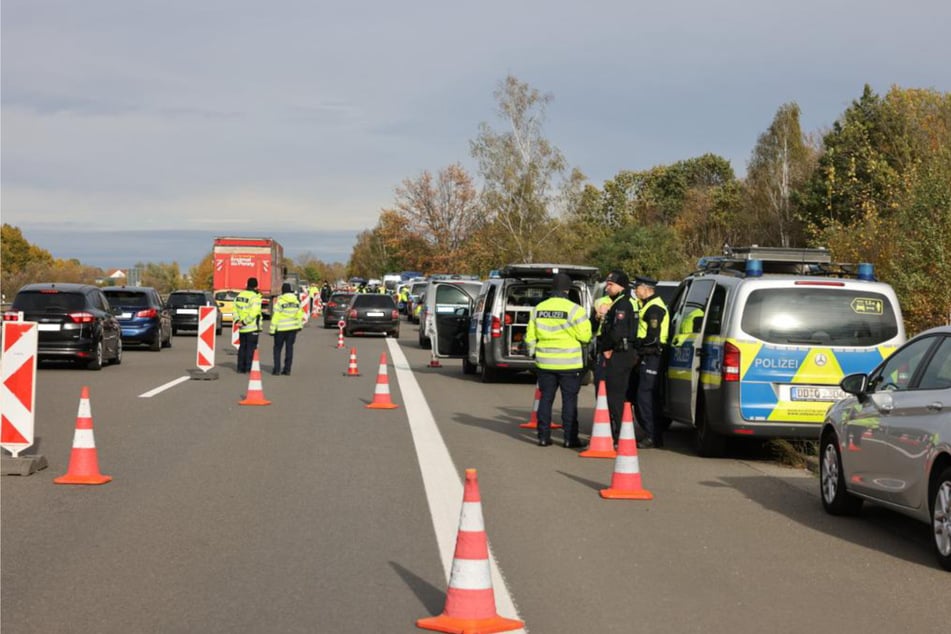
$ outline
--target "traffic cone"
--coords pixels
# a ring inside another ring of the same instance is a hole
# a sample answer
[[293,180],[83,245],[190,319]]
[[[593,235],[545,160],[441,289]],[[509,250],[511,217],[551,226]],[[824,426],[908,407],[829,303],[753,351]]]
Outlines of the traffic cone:
[[592,432],[588,449],[578,454],[580,457],[591,458],[616,458],[617,452],[614,448],[610,422],[610,416],[606,393],[606,383],[602,380],[599,385],[592,427]]
[[848,452],[857,452],[861,451],[861,446],[854,444],[854,437],[853,433],[848,433]]
[[454,556],[444,610],[440,616],[418,619],[416,623],[417,627],[441,632],[464,634],[475,634],[511,631],[525,627],[522,621],[502,617],[497,614],[491,576],[487,539],[484,525],[476,469],[466,469],[463,502]]
[[387,360],[386,353],[381,353],[380,362],[376,385],[372,402],[366,405],[365,408],[384,409],[391,409],[399,407],[391,401],[388,379],[387,368]]
[[112,477],[100,473],[99,469],[97,451],[95,444],[88,386],[82,386],[72,448],[68,470],[66,474],[53,480],[57,484],[76,484],[99,485],[112,481]]
[[337,349],[341,349],[345,348],[344,336],[343,331],[343,327],[339,327],[337,346],[336,347]]
[[[529,429],[537,429],[538,424],[537,417],[537,413],[541,396],[541,391],[536,383],[536,388],[531,416],[529,421],[519,425],[520,428]],[[552,422],[550,426],[553,429],[561,429],[563,425]]]
[[265,399],[263,391],[258,349],[254,349],[252,365],[250,372],[248,388],[244,400],[239,401],[239,405],[246,405],[261,406],[270,405],[271,401]]
[[649,500],[653,499],[653,495],[642,487],[631,406],[629,402],[625,401],[620,432],[616,460],[610,488],[600,490],[601,497],[607,499],[620,499]]
[[344,375],[349,377],[350,376],[361,376],[358,370],[356,351],[356,347],[350,349],[350,353],[348,369]]

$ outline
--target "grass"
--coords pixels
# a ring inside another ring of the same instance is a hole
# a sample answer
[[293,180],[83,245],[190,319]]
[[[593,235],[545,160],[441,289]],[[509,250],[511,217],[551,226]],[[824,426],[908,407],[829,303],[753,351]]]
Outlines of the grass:
[[788,466],[813,470],[818,461],[818,441],[810,440],[796,440],[774,439],[767,442],[767,449],[772,457],[778,462]]

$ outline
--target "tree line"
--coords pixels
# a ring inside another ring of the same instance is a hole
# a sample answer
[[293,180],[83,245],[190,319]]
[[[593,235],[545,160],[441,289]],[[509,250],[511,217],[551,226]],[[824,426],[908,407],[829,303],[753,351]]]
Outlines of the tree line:
[[495,90],[500,129],[483,122],[470,146],[480,184],[458,163],[406,179],[396,187],[393,206],[381,210],[376,226],[359,234],[349,262],[349,273],[365,276],[400,270],[485,274],[510,262],[569,262],[676,280],[691,272],[700,256],[720,254],[725,244],[796,247],[826,246],[840,262],[872,262],[878,278],[891,284],[897,292],[910,334],[951,319],[951,94],[928,89],[891,88],[883,97],[866,87],[828,130],[806,134],[800,127],[800,107],[795,103],[782,104],[752,150],[745,177],[738,179],[728,160],[711,153],[640,171],[622,170],[598,187],[587,180],[543,134],[544,113],[552,98],[510,75]]

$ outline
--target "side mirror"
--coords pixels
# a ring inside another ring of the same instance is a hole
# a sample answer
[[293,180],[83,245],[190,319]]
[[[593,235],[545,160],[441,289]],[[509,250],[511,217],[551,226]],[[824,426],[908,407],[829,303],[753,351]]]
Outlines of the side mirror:
[[860,397],[865,395],[868,385],[868,375],[861,373],[854,373],[844,377],[840,383],[840,388],[845,392]]

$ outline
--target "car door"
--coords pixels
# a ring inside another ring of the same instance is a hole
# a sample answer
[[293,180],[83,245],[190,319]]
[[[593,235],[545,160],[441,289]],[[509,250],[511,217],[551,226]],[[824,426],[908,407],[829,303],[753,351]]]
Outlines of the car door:
[[693,424],[695,420],[697,396],[704,353],[702,344],[709,306],[716,284],[713,279],[694,279],[681,292],[675,306],[675,313],[671,325],[671,333],[667,362],[666,385],[666,411],[669,417],[675,420]]
[[486,324],[491,324],[491,311],[495,296],[495,285],[488,281],[483,287],[476,301],[474,312],[471,318],[468,333],[468,348],[467,352],[470,363],[476,365],[480,363],[480,352],[487,329]]
[[433,307],[434,313],[432,317],[433,331],[432,335],[434,356],[441,358],[461,358],[467,354],[469,342],[469,323],[475,299],[461,284],[443,283],[435,283],[430,291],[434,293]]
[[121,337],[121,326],[118,321],[116,310],[112,308],[102,291],[98,289],[93,289],[88,296],[88,301],[98,312],[101,320],[104,351],[106,357],[113,357],[118,356]]

